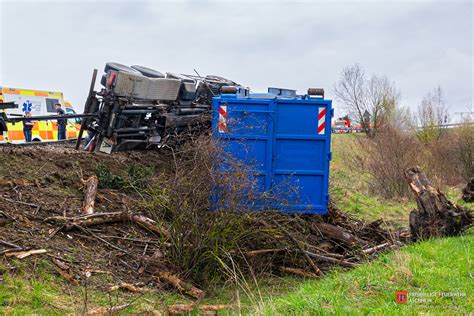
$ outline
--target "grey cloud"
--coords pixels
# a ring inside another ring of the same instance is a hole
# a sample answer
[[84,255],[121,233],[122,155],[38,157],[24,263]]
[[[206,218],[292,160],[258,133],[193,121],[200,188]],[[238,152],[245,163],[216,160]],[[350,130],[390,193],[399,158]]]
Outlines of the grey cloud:
[[192,73],[194,68],[204,74],[213,73],[228,77],[261,91],[270,85],[300,89],[302,93],[309,87],[324,87],[331,94],[332,87],[343,67],[358,61],[369,73],[384,74],[396,82],[402,93],[403,103],[413,108],[418,104],[424,94],[439,84],[445,89],[447,99],[453,111],[463,110],[472,100],[472,3],[468,1],[435,2],[431,1],[394,1],[390,2],[360,1],[331,2],[327,1],[307,1],[295,2],[275,1],[215,1],[43,2],[5,2],[0,3],[1,31],[0,85],[64,91],[66,97],[80,108],[84,102],[92,69],[101,69],[106,61],[116,61],[128,64],[142,64],[164,71]]

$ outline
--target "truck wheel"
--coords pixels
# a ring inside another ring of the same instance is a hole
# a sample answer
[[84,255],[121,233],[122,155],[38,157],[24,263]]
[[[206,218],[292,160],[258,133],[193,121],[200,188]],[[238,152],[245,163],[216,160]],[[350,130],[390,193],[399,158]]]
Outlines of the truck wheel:
[[110,70],[126,72],[126,73],[139,74],[140,74],[140,72],[132,68],[122,64],[113,62],[109,62],[105,64],[104,72],[106,73]]
[[133,65],[130,67],[138,71],[143,75],[150,78],[163,78],[166,76],[160,72],[153,69],[137,65]]

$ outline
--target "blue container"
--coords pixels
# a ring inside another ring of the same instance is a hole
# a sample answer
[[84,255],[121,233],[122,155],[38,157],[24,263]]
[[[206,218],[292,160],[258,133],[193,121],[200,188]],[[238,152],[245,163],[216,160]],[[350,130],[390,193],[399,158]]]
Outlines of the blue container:
[[223,143],[224,150],[242,161],[252,169],[252,174],[256,177],[259,191],[277,192],[281,190],[286,194],[284,206],[280,201],[269,207],[288,213],[312,213],[325,214],[328,210],[329,196],[328,192],[329,162],[331,158],[330,144],[331,132],[332,102],[319,97],[293,95],[293,90],[269,88],[269,93],[243,95],[235,94],[223,94],[213,99],[213,129],[214,137]]

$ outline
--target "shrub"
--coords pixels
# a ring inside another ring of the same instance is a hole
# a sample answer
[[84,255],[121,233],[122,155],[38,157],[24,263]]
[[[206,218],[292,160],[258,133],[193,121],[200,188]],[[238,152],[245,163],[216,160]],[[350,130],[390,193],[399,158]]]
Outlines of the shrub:
[[[147,199],[146,209],[158,221],[164,221],[168,223],[171,236],[167,250],[167,257],[172,265],[185,272],[185,277],[189,277],[203,285],[207,284],[217,277],[223,277],[225,268],[234,264],[243,270],[245,265],[239,258],[240,254],[239,250],[251,245],[253,250],[259,244],[266,232],[262,229],[249,229],[249,227],[258,227],[259,217],[254,213],[250,213],[256,201],[264,197],[255,189],[256,181],[250,174],[248,165],[223,154],[218,145],[210,137],[203,137],[189,141],[170,153],[169,168],[163,168],[160,174],[153,179],[153,185],[143,192]],[[213,192],[219,192],[218,204]],[[272,199],[271,195],[267,191],[265,198]],[[226,161],[223,169],[222,160]]]
[[474,176],[474,125],[470,125],[466,123],[460,127],[450,129],[437,141],[430,144],[429,149],[435,161],[435,165],[431,167],[437,170],[442,176],[445,183],[456,184],[463,180],[467,180]]
[[128,186],[135,188],[145,188],[149,184],[150,180],[154,173],[154,168],[150,166],[136,164],[132,164],[127,167],[127,180]]
[[366,166],[367,170],[371,176],[371,181],[369,184],[369,190],[386,198],[402,197],[409,195],[409,188],[404,177],[404,171],[408,168],[420,163],[422,154],[421,145],[413,135],[408,133],[402,132],[396,129],[387,127],[379,131],[372,140],[367,140],[366,149]]
[[113,174],[110,170],[108,166],[101,162],[100,162],[96,165],[95,172],[96,176],[98,177],[99,183],[99,188],[117,189],[121,189],[124,185],[124,181],[123,178],[117,175]]

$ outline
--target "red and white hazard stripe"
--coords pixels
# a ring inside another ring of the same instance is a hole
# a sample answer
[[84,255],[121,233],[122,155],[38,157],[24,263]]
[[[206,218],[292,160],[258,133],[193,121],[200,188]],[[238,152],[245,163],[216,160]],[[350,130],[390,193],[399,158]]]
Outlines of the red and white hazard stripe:
[[320,135],[325,134],[326,116],[326,108],[319,108],[318,121],[318,134]]
[[219,108],[219,112],[218,129],[219,133],[226,133],[227,131],[227,106],[220,106]]

